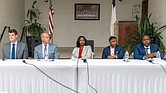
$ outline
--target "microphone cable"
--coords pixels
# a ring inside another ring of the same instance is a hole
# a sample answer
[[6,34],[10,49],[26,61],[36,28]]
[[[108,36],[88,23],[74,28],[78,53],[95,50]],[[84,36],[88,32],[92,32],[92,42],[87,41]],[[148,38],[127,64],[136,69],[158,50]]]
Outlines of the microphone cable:
[[77,83],[76,87],[77,85],[76,90],[78,90],[78,76],[79,78],[78,74],[79,70],[78,66],[79,60],[80,59],[76,58],[77,62],[76,67],[76,83],[77,81],[76,85]]
[[88,82],[88,86],[93,89],[96,93],[98,93],[97,89],[94,88],[90,83],[90,79],[89,70],[89,66],[87,60],[88,59],[83,59],[83,62],[87,64],[87,76]]
[[165,76],[166,75],[166,71],[164,67],[159,63],[155,63],[151,61],[153,60],[146,60],[149,62],[153,64],[157,64],[161,67],[164,72]]
[[36,65],[28,63],[24,60],[22,62],[28,65],[29,65],[33,66],[46,76],[53,81],[66,88],[76,93],[81,93],[77,91],[59,82],[54,79],[48,75],[38,67]]
[[166,76],[166,71],[164,67],[159,63],[155,63],[157,64],[161,67],[165,74]]

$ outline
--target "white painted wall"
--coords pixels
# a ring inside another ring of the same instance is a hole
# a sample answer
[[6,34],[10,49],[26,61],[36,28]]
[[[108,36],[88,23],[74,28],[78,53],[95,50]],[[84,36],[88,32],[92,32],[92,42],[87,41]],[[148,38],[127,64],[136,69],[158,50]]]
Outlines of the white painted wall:
[[[111,4],[112,0],[52,0],[55,14],[54,17],[54,24],[55,28],[54,33],[54,43],[60,47],[71,47],[75,46],[75,44],[76,40],[79,35],[84,35],[87,39],[91,39],[95,41],[95,47],[106,47],[104,46],[108,45],[108,39],[110,36],[109,27],[111,15]],[[79,20],[74,20],[74,3],[99,3],[100,5],[100,20],[93,21]],[[123,0],[123,2],[118,2],[120,1],[116,0],[117,6],[117,17],[119,21],[130,20],[134,20],[132,17],[132,10],[134,5],[139,4],[141,0]],[[41,10],[42,14],[40,18],[40,22],[44,24],[48,24],[48,3],[45,3],[44,0],[38,0],[37,7]],[[30,7],[33,1],[34,0],[25,0],[25,8],[26,12]]]
[[[109,44],[108,43],[108,39],[110,36],[109,28],[111,15],[111,1],[113,0],[52,0],[55,13],[54,18],[54,24],[55,28],[54,33],[54,43],[60,47],[71,47],[75,46],[75,44],[76,40],[79,35],[83,35],[88,39],[93,39],[95,42],[95,47],[104,47]],[[21,34],[22,29],[24,25],[24,20],[26,17],[27,10],[31,7],[33,0],[0,0],[0,10],[1,8],[0,17],[0,34],[2,31],[4,26],[7,25],[18,30],[19,34]],[[78,20],[74,20],[74,4],[77,3],[99,3],[100,5],[100,20],[92,21],[88,21],[84,20],[82,21]],[[142,4],[139,2],[143,0],[124,0],[120,2],[116,0],[117,8],[117,17],[118,21],[133,20],[132,16],[132,12],[134,7],[134,5]],[[44,0],[38,0],[37,7],[41,10],[42,14],[39,21],[43,24],[47,25],[48,23],[48,3],[45,3]],[[6,33],[1,44],[0,44],[0,52],[1,50],[4,43],[8,42],[8,37]],[[0,53],[0,57],[1,55],[1,51]]]
[[[149,0],[149,8],[148,6],[149,10],[149,14],[152,13],[151,20],[153,22],[157,22],[157,25],[158,27],[166,24],[166,7],[165,3],[166,5],[166,0],[156,0],[158,1],[154,0]],[[163,31],[162,35],[164,39],[163,40],[163,41],[166,46],[166,30],[164,31]]]
[[[25,11],[24,0],[0,0],[0,10],[1,8],[0,17],[0,35],[2,32],[5,25],[6,27],[6,25],[17,30],[19,34],[22,32],[22,29],[24,25],[25,15],[24,17]],[[3,37],[2,42],[0,44],[0,57],[1,59],[1,55],[2,51],[1,53],[2,46],[3,44],[8,42],[8,34],[7,31]]]

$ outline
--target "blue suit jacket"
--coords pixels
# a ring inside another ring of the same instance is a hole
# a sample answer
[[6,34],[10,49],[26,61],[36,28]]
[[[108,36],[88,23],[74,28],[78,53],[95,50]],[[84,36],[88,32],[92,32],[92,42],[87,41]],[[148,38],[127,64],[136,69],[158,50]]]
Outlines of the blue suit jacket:
[[[49,44],[48,53],[48,59],[58,59],[59,58],[59,54],[57,46],[53,44]],[[36,45],[34,52],[34,59],[43,59],[44,57],[43,58],[42,48],[42,44],[41,44],[37,46]]]
[[[117,54],[118,59],[123,59],[124,53],[124,48],[121,46],[117,45],[115,48],[114,54]],[[102,59],[107,59],[107,56],[111,55],[110,54],[110,46],[108,46],[104,48],[102,55]]]
[[[143,44],[139,44],[135,46],[134,53],[134,59],[142,59],[143,61],[143,57],[147,55],[146,54],[145,49]],[[157,44],[150,43],[150,49],[151,53],[153,53],[159,51],[160,52],[160,56],[163,60],[163,56]]]

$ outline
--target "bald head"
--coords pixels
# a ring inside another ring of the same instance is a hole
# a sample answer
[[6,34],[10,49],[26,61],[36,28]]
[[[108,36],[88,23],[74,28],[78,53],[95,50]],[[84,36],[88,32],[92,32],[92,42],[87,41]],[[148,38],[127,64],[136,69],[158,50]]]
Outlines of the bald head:
[[50,36],[48,32],[45,32],[41,33],[41,39],[43,44],[48,44],[50,41]]

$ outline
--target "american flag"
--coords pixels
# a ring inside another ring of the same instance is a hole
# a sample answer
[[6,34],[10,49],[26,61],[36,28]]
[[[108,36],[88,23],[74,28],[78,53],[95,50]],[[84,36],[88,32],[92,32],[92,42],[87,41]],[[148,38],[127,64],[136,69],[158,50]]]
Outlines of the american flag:
[[49,28],[49,34],[53,34],[54,27],[53,24],[53,18],[54,12],[52,2],[52,0],[49,0],[49,25],[48,30]]

